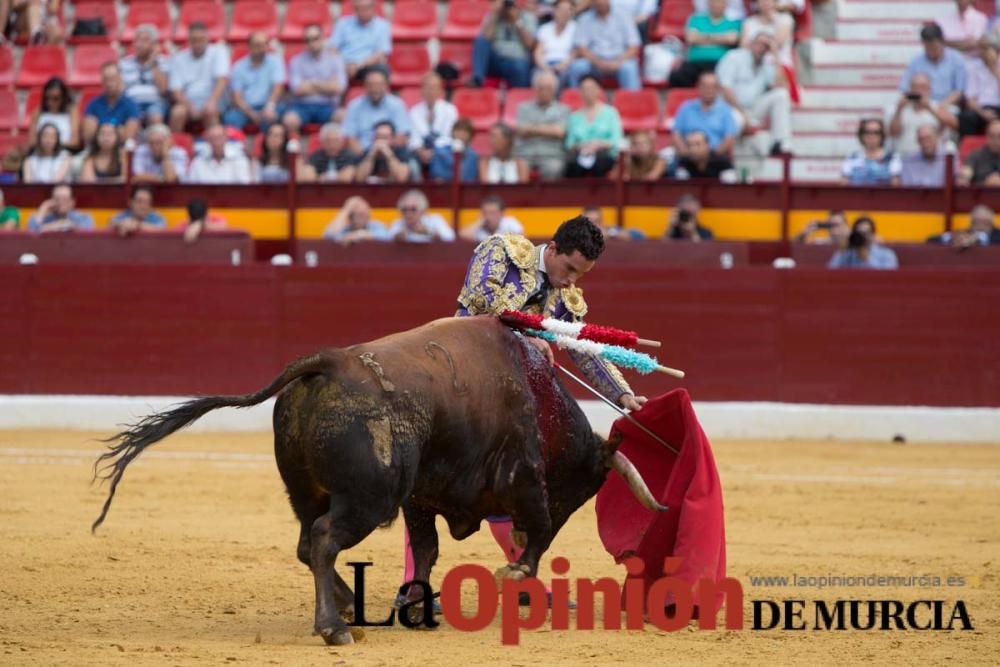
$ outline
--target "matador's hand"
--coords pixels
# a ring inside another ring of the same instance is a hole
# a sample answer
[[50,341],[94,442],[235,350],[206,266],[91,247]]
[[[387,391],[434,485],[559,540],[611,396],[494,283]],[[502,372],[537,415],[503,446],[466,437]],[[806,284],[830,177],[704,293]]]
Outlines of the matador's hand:
[[526,336],[527,341],[539,350],[546,358],[550,365],[554,365],[554,355],[548,342],[539,338]]

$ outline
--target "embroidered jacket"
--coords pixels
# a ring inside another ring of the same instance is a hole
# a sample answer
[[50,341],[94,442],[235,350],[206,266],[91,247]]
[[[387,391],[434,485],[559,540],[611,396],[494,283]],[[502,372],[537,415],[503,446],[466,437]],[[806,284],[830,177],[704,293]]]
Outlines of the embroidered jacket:
[[[587,313],[587,307],[579,287],[550,288],[545,298],[526,305],[539,289],[542,276],[538,268],[542,247],[537,248],[525,237],[513,234],[499,234],[490,237],[477,246],[469,266],[463,287],[459,295],[457,316],[496,314],[508,309],[531,313],[568,321],[578,321]],[[616,403],[622,394],[633,392],[617,368],[604,360],[592,355],[568,351],[572,359],[592,385],[605,396]]]

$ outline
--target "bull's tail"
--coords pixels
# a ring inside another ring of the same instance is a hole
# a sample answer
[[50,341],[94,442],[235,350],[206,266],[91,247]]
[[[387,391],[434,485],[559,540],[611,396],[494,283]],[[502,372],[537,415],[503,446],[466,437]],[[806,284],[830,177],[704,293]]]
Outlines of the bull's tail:
[[109,493],[99,516],[92,525],[92,533],[100,526],[108,512],[113,498],[127,466],[147,448],[173,433],[191,424],[212,410],[224,407],[244,408],[256,405],[273,396],[297,378],[330,371],[330,357],[321,354],[317,354],[297,360],[291,364],[266,387],[254,393],[236,396],[212,396],[191,400],[166,411],[149,415],[103,442],[109,443],[108,448],[96,461],[94,467],[94,480],[110,481]]

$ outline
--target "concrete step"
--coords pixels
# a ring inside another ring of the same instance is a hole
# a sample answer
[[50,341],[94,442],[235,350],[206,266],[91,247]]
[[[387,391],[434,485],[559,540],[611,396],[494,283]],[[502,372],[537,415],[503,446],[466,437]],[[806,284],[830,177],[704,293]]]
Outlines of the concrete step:
[[860,19],[856,20],[837,20],[836,25],[837,41],[888,42],[900,42],[914,44],[918,42],[922,21],[915,19],[889,20],[879,20]]
[[936,18],[953,11],[955,7],[954,3],[947,0],[849,0],[840,4],[838,10],[838,19],[918,19],[924,21],[932,21]]
[[831,86],[823,87],[811,86],[801,90],[801,107],[808,109],[883,109],[897,99],[898,94],[895,88],[877,88],[837,87]]
[[792,127],[794,133],[852,133],[856,131],[860,118],[881,116],[885,111],[877,108],[833,110],[821,109],[809,109],[795,108],[792,113]]
[[[839,180],[842,159],[824,158],[794,157],[791,161],[791,180],[798,182],[835,182]],[[782,181],[782,163],[780,159],[768,158],[756,174],[755,179],[759,181]]]
[[[842,159],[851,152],[859,147],[859,142],[853,131],[844,133],[795,133],[793,149],[796,155],[800,155],[812,157],[835,158]],[[857,121],[855,121],[855,131],[857,126]]]
[[811,71],[811,83],[818,86],[843,86],[888,88],[897,86],[905,70],[905,66],[899,65],[823,65],[813,67]]
[[817,66],[826,65],[888,65],[907,66],[912,58],[922,52],[922,47],[919,42],[904,44],[894,44],[875,41],[871,42],[846,42],[814,40],[811,46],[812,63]]

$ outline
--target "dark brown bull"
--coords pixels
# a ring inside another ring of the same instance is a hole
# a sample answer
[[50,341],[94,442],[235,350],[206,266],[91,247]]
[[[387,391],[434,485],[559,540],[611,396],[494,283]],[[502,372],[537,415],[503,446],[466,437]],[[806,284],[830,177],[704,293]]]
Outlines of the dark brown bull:
[[353,593],[334,568],[338,553],[359,543],[379,526],[393,520],[402,506],[415,560],[415,580],[427,581],[438,554],[435,514],[443,515],[455,540],[462,540],[478,530],[482,519],[491,515],[510,515],[527,542],[517,567],[534,577],[539,560],[569,516],[598,491],[611,467],[619,471],[648,508],[660,509],[634,468],[613,444],[594,434],[577,403],[570,397],[540,353],[492,317],[443,318],[416,329],[343,349],[330,349],[294,362],[266,388],[250,395],[205,397],[187,402],[174,409],[149,416],[111,439],[110,449],[98,459],[111,483],[108,497],[94,528],[103,522],[125,469],[145,448],[219,407],[249,407],[279,393],[273,416],[276,462],[301,526],[297,555],[314,573],[316,593],[315,629],[330,644],[350,643],[351,636],[341,614],[352,611]]

